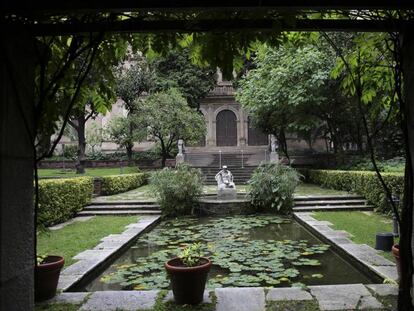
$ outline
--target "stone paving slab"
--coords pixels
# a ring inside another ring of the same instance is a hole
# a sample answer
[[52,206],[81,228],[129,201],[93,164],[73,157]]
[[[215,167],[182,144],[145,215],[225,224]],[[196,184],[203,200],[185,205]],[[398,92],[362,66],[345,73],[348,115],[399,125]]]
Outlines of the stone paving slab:
[[265,294],[263,288],[216,288],[215,292],[217,299],[216,311],[265,311]]
[[88,311],[110,311],[123,310],[127,311],[132,310],[148,310],[154,307],[158,291],[154,290],[148,291],[108,291],[94,292],[88,300],[82,306],[79,310]]
[[[210,292],[214,292],[212,291],[205,290],[203,296],[203,302],[201,303],[212,303],[212,301],[210,297]],[[165,302],[174,301],[174,299],[172,291],[168,291],[168,292],[163,301]]]
[[398,287],[397,285],[387,284],[370,284],[365,286],[367,287],[373,291],[373,292],[379,296],[397,296],[398,294]]
[[50,304],[50,303],[71,304],[79,304],[79,305],[84,302],[86,298],[86,297],[91,294],[87,292],[73,292],[69,293],[62,293],[49,300],[45,301],[45,303]]
[[313,300],[313,297],[306,291],[299,288],[270,288],[266,296],[266,300],[269,301],[278,301],[287,300],[296,301]]
[[80,260],[94,260],[101,261],[105,259],[111,255],[114,251],[112,248],[110,249],[102,249],[100,250],[90,249],[82,252],[73,257],[73,259]]
[[372,296],[366,287],[361,284],[349,284],[345,285],[339,285],[317,286],[309,286],[312,295],[317,299],[321,310],[355,310],[362,299],[364,304],[364,308],[369,309],[381,308],[382,306],[379,301]]

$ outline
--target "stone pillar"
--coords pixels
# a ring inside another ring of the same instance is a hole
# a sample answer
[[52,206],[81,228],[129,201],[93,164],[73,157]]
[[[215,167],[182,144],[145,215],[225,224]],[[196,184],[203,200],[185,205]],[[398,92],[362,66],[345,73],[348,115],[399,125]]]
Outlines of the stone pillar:
[[213,109],[211,105],[209,105],[208,108],[206,117],[208,121],[207,129],[207,133],[206,146],[214,146],[215,144],[215,133],[213,127],[216,124],[213,124],[214,114]]
[[[404,85],[404,95],[406,108],[405,112],[407,120],[408,148],[410,153],[411,164],[412,162],[411,179],[414,175],[414,34],[408,28],[403,34],[402,38],[403,42],[403,63]],[[414,232],[414,223],[412,210],[404,212],[401,214],[405,219],[409,218],[412,220],[411,227],[411,234],[412,238],[411,243],[411,253],[414,254],[414,244],[413,246],[414,238],[413,234]],[[406,303],[408,292],[401,292],[401,286],[400,288],[400,301],[405,301],[402,303]],[[408,228],[401,228],[401,235],[408,234]],[[414,300],[413,289],[411,286],[411,295],[412,305],[414,305]],[[408,247],[407,243],[403,243],[403,238],[400,242],[402,249],[404,246]],[[414,275],[411,275],[412,280],[414,281]],[[401,256],[406,256],[401,251]],[[410,187],[414,187],[412,183]],[[412,197],[411,200],[414,200]]]
[[33,153],[31,137],[34,126],[34,108],[33,104],[34,94],[34,39],[28,35],[3,28],[1,32],[0,61],[0,306],[0,310],[28,311],[33,310],[34,292],[34,238],[33,181]]

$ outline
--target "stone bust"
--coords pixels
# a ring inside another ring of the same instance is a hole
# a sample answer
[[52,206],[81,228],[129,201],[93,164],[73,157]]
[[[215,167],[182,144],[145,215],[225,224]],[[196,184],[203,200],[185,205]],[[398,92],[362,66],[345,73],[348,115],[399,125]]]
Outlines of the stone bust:
[[224,189],[231,188],[235,189],[235,185],[233,181],[233,176],[231,172],[227,169],[227,166],[223,166],[221,170],[216,174],[215,179],[217,181],[218,187],[219,190]]

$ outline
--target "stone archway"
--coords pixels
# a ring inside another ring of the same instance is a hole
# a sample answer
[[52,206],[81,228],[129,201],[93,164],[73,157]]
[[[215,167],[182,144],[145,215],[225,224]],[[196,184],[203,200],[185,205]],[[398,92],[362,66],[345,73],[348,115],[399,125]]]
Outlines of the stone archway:
[[234,112],[230,110],[222,110],[217,114],[216,121],[216,138],[217,146],[237,146],[237,118]]
[[249,118],[248,116],[248,145],[251,146],[255,146],[268,145],[268,135],[264,134],[260,129],[255,128],[253,123],[250,116]]

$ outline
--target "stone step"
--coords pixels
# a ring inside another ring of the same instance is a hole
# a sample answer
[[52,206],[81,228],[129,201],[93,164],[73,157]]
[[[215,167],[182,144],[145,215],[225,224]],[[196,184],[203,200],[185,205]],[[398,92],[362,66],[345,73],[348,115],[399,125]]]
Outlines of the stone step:
[[161,206],[153,204],[155,205],[90,205],[85,207],[84,210],[92,211],[103,210],[101,211],[108,210],[159,210]]
[[77,216],[101,216],[122,215],[160,215],[161,213],[160,211],[148,210],[116,210],[118,211],[111,210],[107,211],[105,210],[101,210],[99,211],[82,211],[77,214]]
[[371,211],[375,208],[371,205],[355,205],[351,206],[347,205],[327,205],[323,206],[321,205],[319,206],[293,207],[293,211],[297,212],[316,211]]
[[324,206],[331,205],[364,205],[367,203],[366,200],[355,200],[352,199],[348,200],[311,200],[307,201],[299,200],[295,200],[295,206],[316,206],[320,205]]
[[105,205],[103,206],[116,205],[124,205],[141,206],[158,205],[156,201],[150,200],[147,201],[143,200],[138,201],[134,200],[125,200],[109,201],[107,200],[103,201],[99,201],[99,199],[96,199],[91,202],[90,206],[98,206]]
[[297,196],[295,197],[295,201],[308,201],[335,200],[347,200],[345,199],[354,200],[364,200],[366,199],[362,196],[358,195],[312,195],[308,196]]

